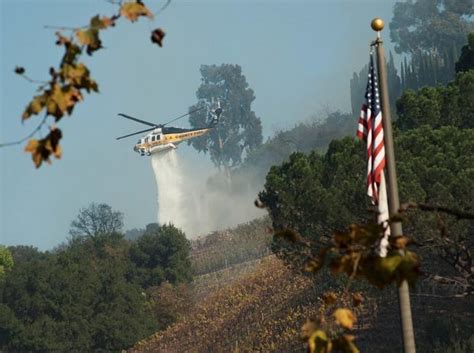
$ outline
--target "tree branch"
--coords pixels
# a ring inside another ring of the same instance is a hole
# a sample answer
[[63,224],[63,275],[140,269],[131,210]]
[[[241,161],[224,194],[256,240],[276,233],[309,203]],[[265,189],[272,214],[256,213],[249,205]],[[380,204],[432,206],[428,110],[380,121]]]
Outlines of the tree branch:
[[398,212],[403,213],[409,209],[414,208],[424,211],[436,212],[440,212],[448,214],[454,216],[459,220],[460,219],[474,220],[474,214],[472,213],[460,210],[456,210],[441,206],[434,206],[420,203],[408,202],[401,205]]
[[[154,14],[155,17],[160,13],[166,9],[171,3],[172,0],[167,0],[165,4],[159,9]],[[108,0],[110,2],[114,0]]]
[[32,137],[32,136],[38,132],[45,123],[48,115],[46,113],[43,118],[39,125],[28,135],[25,137],[17,141],[5,143],[0,143],[0,148],[16,145],[20,144]]
[[75,27],[71,27],[57,26],[44,25],[43,28],[48,29],[58,30],[69,31],[75,31],[82,28],[86,28],[90,26]]
[[27,74],[21,73],[23,74],[17,74],[26,80],[31,83],[40,84],[42,84],[38,90],[38,91],[40,90],[50,82],[48,81],[35,80],[26,75]]

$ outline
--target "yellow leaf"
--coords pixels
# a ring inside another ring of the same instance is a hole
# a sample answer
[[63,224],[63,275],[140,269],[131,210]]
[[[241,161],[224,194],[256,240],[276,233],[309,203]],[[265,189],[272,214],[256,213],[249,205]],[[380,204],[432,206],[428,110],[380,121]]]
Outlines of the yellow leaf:
[[39,168],[41,166],[42,162],[42,157],[40,153],[38,152],[33,152],[32,155],[32,159],[34,163],[36,168]]
[[332,346],[325,332],[321,330],[317,330],[313,332],[308,340],[308,344],[309,352],[312,353],[328,353],[332,350]]
[[109,18],[105,16],[101,19],[99,15],[97,15],[93,17],[90,22],[90,26],[93,28],[100,29],[98,30],[104,29],[112,25],[113,23],[113,21]]
[[414,284],[420,273],[420,266],[418,258],[415,253],[410,251],[406,251],[398,268],[399,274],[398,282],[401,282],[401,280],[406,279],[409,284]]
[[102,22],[105,27],[104,28],[111,26],[114,26],[114,20],[111,19],[106,16],[105,15],[102,19]]
[[401,262],[402,261],[402,257],[397,253],[383,258],[377,258],[375,262],[375,266],[374,270],[379,273],[383,277],[388,277],[392,275],[394,273]]
[[30,139],[25,147],[25,152],[28,152],[32,154],[32,159],[37,169],[41,164],[43,159],[43,157],[42,159],[41,148],[41,142],[35,139]]
[[64,55],[61,64],[62,67],[65,64],[72,64],[76,61],[77,57],[81,52],[81,48],[77,45],[73,43],[68,43],[65,47],[66,51]]
[[139,2],[131,2],[123,4],[120,11],[121,15],[133,22],[137,20],[139,16],[146,16],[150,18],[153,18],[153,14],[151,12],[143,3]]
[[25,147],[25,152],[32,152],[36,151],[39,145],[39,141],[35,139],[30,139]]
[[60,159],[62,155],[62,149],[60,145],[58,144],[56,147],[56,148],[53,153],[54,156],[58,159]]
[[81,45],[89,45],[93,43],[94,42],[94,38],[90,29],[86,29],[88,30],[80,30],[76,31],[76,36],[78,40]]
[[354,324],[356,320],[356,318],[354,314],[351,310],[343,308],[339,308],[333,314],[336,321],[339,325],[343,327],[348,329],[352,329]]
[[72,65],[67,64],[63,65],[61,69],[61,77],[70,83],[74,85],[80,85],[82,80],[87,76],[89,75],[89,72],[87,68],[84,64],[80,63],[78,64],[70,64]]
[[31,115],[35,115],[39,113],[44,107],[46,103],[46,98],[45,93],[41,95],[35,96],[31,102],[29,103],[22,116],[22,120],[24,120],[28,119]]
[[81,45],[86,45],[87,47],[86,51],[90,56],[95,51],[101,48],[101,41],[99,38],[99,30],[96,28],[92,27],[86,30],[80,30],[76,31],[76,36],[78,40]]

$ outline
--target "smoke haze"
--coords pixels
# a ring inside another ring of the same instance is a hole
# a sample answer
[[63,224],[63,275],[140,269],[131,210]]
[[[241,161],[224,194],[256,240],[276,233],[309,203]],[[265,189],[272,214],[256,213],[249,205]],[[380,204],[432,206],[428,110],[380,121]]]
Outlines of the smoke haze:
[[175,149],[164,153],[153,154],[151,160],[157,187],[157,201],[158,205],[157,220],[160,224],[171,223],[185,232],[188,238],[195,238],[213,231],[227,228],[263,216],[266,212],[256,208],[253,204],[259,188],[251,182],[252,178],[239,177],[233,180],[232,187],[227,183],[226,178],[214,169],[204,172],[187,160],[181,158]]

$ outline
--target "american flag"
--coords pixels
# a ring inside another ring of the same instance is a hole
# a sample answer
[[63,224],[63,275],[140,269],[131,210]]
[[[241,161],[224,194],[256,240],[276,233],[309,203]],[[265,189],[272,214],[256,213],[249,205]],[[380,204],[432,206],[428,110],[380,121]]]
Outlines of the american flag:
[[384,175],[385,161],[384,134],[380,101],[380,96],[378,87],[377,76],[374,65],[373,52],[370,56],[368,80],[365,97],[366,101],[362,106],[358,127],[357,136],[367,142],[367,156],[368,160],[367,175],[367,193],[371,198],[372,202],[377,208],[378,215],[377,217],[378,223],[383,224],[385,228],[383,237],[380,241],[376,252],[382,257],[386,257],[389,241],[390,229],[387,223],[389,215],[385,179]]
[[367,193],[371,198],[374,205],[379,205],[379,189],[385,165],[384,132],[383,131],[382,116],[380,102],[380,98],[377,79],[377,75],[375,71],[373,54],[371,53],[370,58],[368,80],[365,97],[366,101],[362,106],[358,127],[357,136],[367,142],[367,155],[368,159],[367,178]]

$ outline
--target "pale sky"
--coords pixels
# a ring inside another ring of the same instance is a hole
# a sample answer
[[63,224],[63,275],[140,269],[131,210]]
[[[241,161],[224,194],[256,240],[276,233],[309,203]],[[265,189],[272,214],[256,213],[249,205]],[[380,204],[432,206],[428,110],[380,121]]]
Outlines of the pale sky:
[[[142,129],[141,125],[118,118],[116,113],[123,112],[151,121],[163,122],[187,112],[188,107],[196,102],[195,93],[200,83],[199,67],[203,64],[239,64],[256,96],[253,109],[262,120],[265,138],[272,135],[276,129],[288,128],[327,108],[350,111],[349,82],[353,72],[358,71],[368,61],[368,44],[376,36],[370,28],[370,20],[378,15],[386,21],[386,29],[383,34],[386,44],[390,49],[388,27],[394,2],[390,0],[352,1],[347,0],[307,1],[182,1],[176,0],[152,21],[143,18],[133,24],[121,19],[115,27],[101,33],[104,49],[81,59],[91,69],[91,75],[99,84],[100,94],[85,95],[85,101],[77,105],[72,116],[64,118],[57,126],[63,131],[63,158],[36,170],[23,145],[0,149],[0,245],[33,245],[43,250],[50,249],[67,239],[69,226],[81,208],[93,202],[104,202],[125,214],[125,229],[141,228],[157,219],[156,186],[149,159],[141,157],[132,151],[135,138],[116,141],[115,137]],[[22,125],[20,118],[25,107],[35,93],[36,86],[14,74],[14,66],[23,66],[30,77],[40,80],[47,80],[49,67],[58,65],[64,49],[55,45],[54,30],[44,29],[44,25],[73,27],[84,25],[96,14],[110,15],[117,11],[115,6],[103,0],[0,0],[1,8],[0,58],[1,68],[1,110],[0,143],[24,138],[38,123],[40,118],[36,117]],[[200,155],[188,145],[182,144],[177,151],[201,173],[211,173],[213,167],[206,156]],[[150,42],[150,31],[161,26],[165,31],[164,47],[160,48]],[[155,12],[164,2],[144,1]],[[186,127],[187,120],[183,118],[177,126]]]

